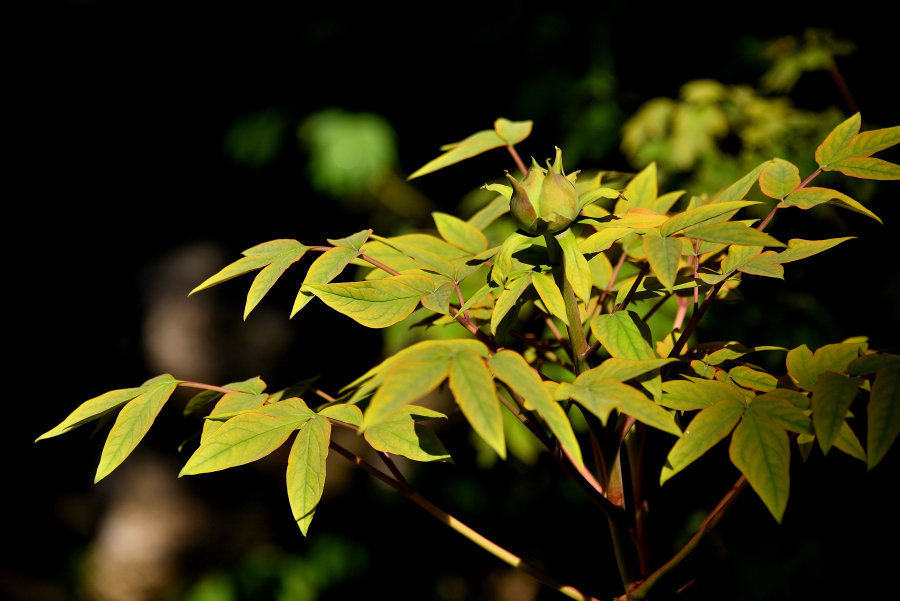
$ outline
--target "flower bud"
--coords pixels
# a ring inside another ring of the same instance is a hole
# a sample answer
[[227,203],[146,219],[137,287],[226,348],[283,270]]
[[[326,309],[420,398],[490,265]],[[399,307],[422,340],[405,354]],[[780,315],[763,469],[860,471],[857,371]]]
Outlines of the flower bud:
[[512,185],[513,191],[510,201],[510,211],[517,224],[525,231],[531,234],[555,233],[568,227],[578,214],[578,196],[573,183],[564,175],[562,167],[561,150],[557,148],[554,162],[551,166],[548,159],[548,169],[543,169],[532,158],[532,165],[524,179],[520,182],[507,173],[507,177]]

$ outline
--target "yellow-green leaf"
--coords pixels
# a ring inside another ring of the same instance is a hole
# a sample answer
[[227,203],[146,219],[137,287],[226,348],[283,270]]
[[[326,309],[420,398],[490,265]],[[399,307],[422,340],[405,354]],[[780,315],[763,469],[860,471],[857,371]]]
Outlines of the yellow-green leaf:
[[766,392],[776,388],[778,382],[776,378],[770,374],[744,366],[736,366],[729,371],[729,375],[734,382],[743,387]]
[[780,389],[756,396],[749,405],[753,412],[763,415],[776,423],[786,430],[800,434],[813,434],[811,418],[797,403],[794,396],[801,397],[800,403],[808,402],[807,397],[796,392],[786,389]]
[[[658,190],[657,183],[657,167],[655,162],[652,162],[632,178],[626,186],[622,194],[629,203],[629,207],[638,207],[652,209],[654,204],[657,199]],[[616,213],[619,213],[617,205]]]
[[640,319],[637,314],[631,311],[617,311],[610,314],[604,314],[593,319],[590,326],[591,330],[611,356],[629,359],[645,360],[658,358],[649,341],[650,335],[649,329]]
[[97,419],[113,411],[144,392],[144,387],[113,390],[88,400],[83,403],[72,412],[58,425],[38,437],[35,441],[58,436],[86,423]]
[[583,465],[582,454],[570,422],[564,411],[548,392],[537,373],[532,369],[521,355],[509,350],[504,350],[495,354],[490,360],[490,367],[496,377],[505,383],[528,403],[534,407],[563,447],[579,466]]
[[441,150],[446,152],[422,166],[406,179],[410,180],[427,174],[478,155],[495,148],[506,146],[507,142],[494,130],[481,130],[460,141],[442,146]]
[[532,284],[549,312],[553,315],[560,319],[563,323],[568,325],[563,297],[552,275],[542,272],[531,272],[531,278]]
[[738,222],[727,222],[701,225],[682,232],[684,237],[718,243],[751,246],[767,246],[782,247],[787,246],[768,234]]
[[577,240],[571,229],[567,228],[555,236],[563,252],[563,264],[566,278],[572,286],[576,296],[586,302],[590,296],[590,291],[593,283],[593,279],[590,267],[579,249]]
[[900,368],[894,367],[882,367],[876,374],[871,390],[868,406],[868,429],[867,438],[868,460],[867,464],[869,471],[876,466],[894,443],[900,431]]
[[[359,251],[348,247],[337,246],[326,251],[316,258],[310,266],[302,284],[327,284],[344,270],[347,265],[359,255]],[[315,295],[301,287],[296,297],[290,316],[291,318],[304,307]]]
[[321,409],[318,413],[319,415],[359,427],[362,425],[363,416],[359,406],[341,403],[327,406]]
[[720,202],[698,206],[672,216],[660,226],[660,235],[669,236],[687,228],[701,224],[706,221],[731,213],[745,207],[762,203],[754,201],[739,200],[739,201]]
[[861,123],[861,117],[858,112],[834,128],[816,150],[815,154],[815,158],[819,166],[824,168],[838,157],[845,147],[849,144],[850,140],[856,136],[859,131]]
[[703,409],[723,400],[729,400],[744,403],[746,398],[737,388],[728,383],[715,380],[709,380],[701,378],[691,378],[687,380],[669,380],[662,384],[663,395],[660,404],[668,408],[684,411]]
[[369,281],[325,284],[304,284],[303,289],[308,290],[333,309],[370,328],[384,328],[403,320],[410,315],[427,289],[433,286],[424,276],[410,275],[403,275]]
[[881,219],[854,199],[838,191],[819,187],[805,187],[791,194],[781,202],[781,206],[787,207],[795,206],[805,211],[817,205],[827,203],[842,207],[867,216],[876,220],[881,224]]
[[391,417],[406,406],[429,393],[440,385],[448,375],[448,357],[440,356],[430,360],[408,360],[395,365],[387,372],[382,383],[372,398],[364,414],[362,429],[367,429]]
[[412,460],[425,462],[448,461],[452,458],[433,431],[418,423],[417,418],[421,416],[430,419],[436,417],[444,417],[440,414],[418,406],[407,406],[384,421],[366,430],[364,435],[367,442],[375,449],[387,453],[400,455]]
[[482,232],[474,226],[452,215],[440,212],[433,212],[432,217],[441,236],[449,243],[471,254],[478,254],[488,248],[488,241]]
[[270,255],[270,263],[259,272],[253,281],[247,296],[243,317],[245,319],[291,264],[303,257],[308,247],[295,241],[290,241],[296,243],[282,249],[276,254]]
[[514,121],[504,118],[498,118],[494,123],[494,130],[500,138],[510,145],[514,145],[526,139],[531,134],[533,123],[531,120],[521,121]]
[[[209,415],[211,417],[247,410],[256,409],[262,406],[267,400],[269,395],[264,392],[266,385],[261,378],[253,378],[245,381],[230,384],[226,387],[237,391],[225,394],[218,400]],[[223,425],[220,421],[206,419],[203,424],[201,435],[201,444],[214,432]]]
[[331,426],[328,420],[320,417],[313,417],[302,425],[291,448],[288,458],[286,476],[287,493],[293,516],[304,536],[306,535],[315,511],[323,493],[326,475],[326,464],[331,432]]
[[829,170],[836,170],[848,176],[866,179],[877,180],[895,180],[900,179],[900,165],[876,158],[870,157],[863,158],[849,158],[834,162],[829,166]]
[[508,282],[508,287],[499,294],[494,307],[491,317],[491,332],[496,335],[502,321],[509,311],[515,306],[523,292],[531,285],[532,281],[531,277],[527,273]]
[[789,351],[786,357],[786,364],[789,375],[793,377],[800,387],[810,391],[814,388],[819,373],[816,367],[814,355],[807,346],[804,344]]
[[789,439],[785,430],[774,422],[750,409],[746,412],[732,435],[729,453],[732,462],[744,475],[752,487],[778,522],[781,522],[788,500],[790,484],[789,470],[790,464],[790,452]]
[[797,166],[785,160],[778,158],[774,158],[763,169],[759,177],[759,183],[761,191],[769,197],[781,200],[796,188],[801,182],[801,180]]
[[221,470],[253,462],[273,452],[284,443],[292,432],[315,415],[300,398],[290,398],[234,417],[225,422],[200,445],[182,469],[180,475],[191,475]]
[[587,385],[598,379],[610,378],[623,382],[653,372],[668,363],[677,362],[676,358],[635,359],[619,358],[613,357],[606,360],[599,366],[585,371],[576,378],[575,383]]
[[667,290],[671,290],[674,285],[680,262],[681,250],[681,241],[675,238],[662,237],[652,231],[643,236],[642,246],[653,273]]
[[778,253],[775,257],[778,263],[784,263],[803,259],[814,255],[834,247],[843,242],[849,240],[854,239],[854,237],[844,237],[821,240],[813,240],[793,239],[789,240],[787,249]]
[[816,436],[823,453],[827,454],[839,432],[841,426],[862,382],[861,378],[856,378],[833,372],[825,372],[820,374],[812,391],[813,424]]
[[134,449],[149,429],[158,414],[180,381],[167,374],[153,379],[144,384],[142,393],[128,402],[121,410],[108,436],[103,449],[94,481],[98,482],[116,468]]
[[680,438],[676,442],[668,454],[666,463],[661,471],[660,484],[664,483],[670,478],[700,457],[728,435],[741,418],[746,408],[744,402],[731,399],[722,399],[700,411],[690,422]]
[[449,363],[449,387],[462,412],[473,428],[501,458],[505,459],[506,453],[501,406],[497,396],[492,376],[482,357],[475,353],[463,352],[454,354]]
[[769,162],[767,161],[760,164],[740,179],[732,184],[716,195],[714,197],[711,202],[716,204],[733,202],[742,200],[757,181],[760,173],[766,166]]
[[851,138],[836,156],[829,161],[828,169],[834,169],[835,163],[847,159],[868,157],[872,154],[895,145],[900,141],[900,125],[887,128],[872,130],[860,133]]

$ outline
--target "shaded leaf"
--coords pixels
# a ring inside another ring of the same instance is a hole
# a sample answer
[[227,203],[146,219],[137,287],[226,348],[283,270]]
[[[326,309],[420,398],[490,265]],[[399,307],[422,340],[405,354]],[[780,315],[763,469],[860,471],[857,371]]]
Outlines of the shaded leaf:
[[886,454],[900,433],[900,369],[896,367],[883,367],[879,369],[872,385],[868,406],[868,428],[867,439],[868,459],[867,463],[869,471],[875,467]]
[[576,237],[570,228],[568,228],[555,235],[563,254],[563,265],[566,278],[572,286],[576,296],[586,302],[589,298],[593,280],[590,267],[579,249]]
[[884,367],[896,370],[900,369],[900,355],[885,353],[870,353],[857,358],[851,361],[847,367],[848,374],[852,376],[874,374]]
[[776,388],[778,382],[776,378],[770,374],[744,366],[737,366],[729,371],[729,375],[734,382],[743,387],[766,392]]
[[775,518],[780,524],[787,504],[790,485],[789,469],[790,465],[790,452],[789,439],[785,430],[772,421],[755,412],[751,408],[744,415],[734,432],[729,449],[729,454],[732,462],[746,477],[751,486]]
[[644,360],[658,358],[650,343],[650,333],[645,323],[633,311],[617,311],[613,313],[601,315],[593,319],[590,326],[591,330],[611,356],[629,359]]
[[786,365],[789,373],[800,386],[806,390],[813,390],[819,373],[816,368],[815,359],[813,354],[808,347],[804,344],[789,351],[786,357]]
[[746,408],[745,402],[729,399],[722,399],[700,411],[691,421],[679,440],[674,444],[667,457],[667,461],[662,470],[660,480],[661,485],[670,478],[700,457],[728,435],[741,418]]
[[[813,429],[811,419],[800,407],[777,391],[773,391],[753,398],[749,406],[756,414],[763,415],[786,430],[800,434],[813,434]],[[795,391],[783,390],[789,394]]]
[[827,454],[839,432],[842,424],[862,382],[861,378],[855,378],[832,372],[820,373],[812,392],[813,423],[816,436],[823,453]]
[[692,378],[688,380],[671,380],[662,383],[663,394],[659,404],[669,408],[684,411],[703,409],[723,400],[730,400],[745,403],[745,396],[737,388],[728,383],[715,380],[708,380],[701,378]]
[[523,292],[531,285],[532,280],[527,271],[525,274],[509,281],[507,288],[500,293],[495,303],[494,309],[491,316],[491,332],[496,335],[501,322],[510,310],[515,306]]

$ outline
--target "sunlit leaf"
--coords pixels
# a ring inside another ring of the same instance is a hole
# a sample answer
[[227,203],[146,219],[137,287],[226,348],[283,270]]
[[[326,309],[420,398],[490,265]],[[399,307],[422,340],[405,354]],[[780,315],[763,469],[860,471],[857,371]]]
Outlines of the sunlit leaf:
[[745,402],[729,399],[722,399],[700,411],[690,422],[680,438],[676,442],[668,454],[666,463],[661,471],[660,484],[664,483],[670,478],[700,457],[728,435],[741,418],[746,408]]
[[531,272],[532,284],[549,312],[567,324],[568,323],[564,301],[561,293],[552,275],[542,272]]
[[752,407],[744,415],[733,434],[729,450],[731,461],[744,475],[752,487],[778,522],[781,522],[788,500],[790,484],[789,468],[790,464],[790,448],[787,433],[776,423],[753,411]]
[[670,290],[674,284],[680,262],[681,250],[681,241],[675,238],[662,237],[653,233],[649,233],[642,238],[643,250],[649,262],[652,271],[666,289]]
[[84,402],[59,424],[55,427],[38,437],[35,441],[58,436],[86,423],[97,419],[113,411],[139,395],[146,389],[143,387],[121,389],[110,391]]
[[94,482],[98,482],[121,464],[134,449],[147,432],[162,408],[180,382],[166,373],[150,380],[141,387],[144,392],[131,400],[123,407],[110,431],[102,451]]
[[729,186],[713,197],[711,202],[715,204],[726,203],[743,200],[746,195],[752,187],[757,181],[760,173],[768,163],[767,161],[760,164],[740,179]]
[[449,363],[449,383],[450,389],[463,414],[475,430],[501,458],[506,458],[506,451],[500,402],[496,394],[492,376],[482,357],[474,353],[463,352],[453,355]]
[[867,216],[876,220],[881,224],[881,219],[854,199],[838,191],[819,187],[805,187],[791,194],[781,202],[781,206],[789,207],[793,205],[805,211],[817,205],[827,203],[842,207]]
[[407,275],[368,281],[325,284],[304,284],[303,289],[310,291],[331,308],[370,328],[383,328],[394,324],[408,317],[419,303],[420,299],[431,284],[425,276]]
[[182,469],[180,475],[191,475],[221,470],[253,462],[271,453],[283,444],[294,430],[315,415],[300,398],[291,398],[234,417],[225,422],[200,445]]
[[660,226],[660,235],[669,236],[687,228],[698,225],[710,220],[733,212],[747,206],[762,204],[755,201],[740,200],[740,201],[721,202],[699,206],[677,214],[671,217]]
[[326,463],[332,426],[328,420],[320,417],[313,417],[301,426],[288,457],[286,476],[287,492],[293,516],[303,534],[306,535],[314,513],[323,493],[326,475]]
[[629,359],[645,360],[658,358],[649,341],[650,335],[645,323],[633,311],[617,311],[613,313],[601,315],[593,319],[590,326],[591,330],[611,356]]
[[862,382],[861,378],[856,378],[833,372],[825,372],[820,374],[812,392],[813,423],[816,436],[823,453],[827,454],[833,443]]
[[682,232],[682,235],[688,238],[726,244],[753,246],[768,246],[783,247],[787,245],[763,232],[738,222],[726,222],[698,226]]
[[372,398],[364,416],[362,428],[367,429],[391,417],[405,406],[421,398],[439,386],[448,375],[448,357],[441,356],[431,360],[414,360],[404,361],[392,367],[386,374],[382,383]]
[[[326,284],[339,275],[350,262],[358,256],[359,251],[344,247],[335,247],[326,251],[316,258],[310,266],[302,284]],[[315,295],[302,287],[296,297],[290,316],[292,317],[304,307]]]
[[[226,387],[235,391],[223,395],[216,403],[209,415],[212,417],[252,409],[257,409],[267,401],[269,395],[265,393],[266,384],[261,378],[255,377],[242,382],[231,383]],[[203,424],[201,436],[201,444],[216,430],[222,426],[221,422],[207,419]]]
[[476,254],[488,249],[488,241],[482,232],[474,226],[452,215],[440,212],[433,212],[432,216],[440,234],[446,241],[471,254]]
[[819,146],[815,153],[815,158],[819,166],[823,168],[827,166],[838,157],[851,140],[859,131],[861,123],[861,114],[857,112],[833,129]]
[[763,169],[759,177],[759,183],[761,191],[769,197],[781,200],[795,189],[801,182],[798,166],[782,159],[776,158],[770,161]]
[[859,133],[850,139],[842,148],[829,162],[827,166],[822,167],[827,170],[835,168],[835,164],[847,159],[868,157],[876,152],[883,150],[900,143],[900,126],[896,126]]
[[509,350],[503,350],[494,355],[490,361],[490,367],[494,374],[527,402],[534,406],[547,425],[562,445],[579,465],[584,465],[579,445],[566,414],[543,385],[539,376],[528,364],[521,355]]
[[366,430],[364,435],[367,442],[375,449],[387,453],[400,455],[416,461],[428,462],[441,461],[449,461],[451,457],[434,432],[421,424],[417,423],[416,417],[422,415],[431,418],[436,414],[420,407],[408,406],[394,413],[387,419]]
[[729,371],[729,375],[734,382],[743,387],[766,392],[776,388],[778,382],[776,378],[770,374],[744,366],[736,366]]
[[318,413],[319,415],[359,427],[362,425],[363,414],[357,405],[343,404],[338,404],[330,405],[321,409]]
[[834,162],[830,166],[830,170],[836,170],[848,176],[866,179],[877,180],[895,180],[900,179],[900,165],[877,158],[869,157],[864,158],[849,158]]
[[881,461],[895,441],[900,431],[900,367],[882,367],[877,373],[872,386],[868,406],[868,431],[867,438],[868,460],[868,469],[872,469]]
[[575,381],[586,385],[598,379],[610,378],[623,382],[654,371],[667,363],[677,362],[676,358],[632,359],[612,357],[606,360],[599,366],[588,370],[579,375]]
[[514,121],[504,118],[497,118],[494,123],[494,130],[508,145],[514,145],[522,141],[528,137],[532,130],[533,122],[529,120],[523,121]]
[[576,296],[586,302],[589,298],[593,280],[590,267],[579,249],[577,241],[571,229],[567,228],[555,236],[562,250],[565,275],[571,285]]
[[[655,162],[652,162],[643,169],[629,181],[621,195],[629,202],[631,207],[636,207],[647,208],[653,210],[653,206],[657,198],[658,191],[657,184],[657,167]],[[616,211],[618,214],[618,206]]]

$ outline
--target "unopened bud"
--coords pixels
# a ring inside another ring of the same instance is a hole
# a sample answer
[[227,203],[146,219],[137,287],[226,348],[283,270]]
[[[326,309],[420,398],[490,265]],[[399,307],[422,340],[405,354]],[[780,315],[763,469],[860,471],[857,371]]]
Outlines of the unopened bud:
[[510,211],[515,221],[522,229],[531,234],[555,233],[568,227],[578,214],[578,196],[573,183],[564,176],[562,165],[561,152],[558,147],[553,165],[548,161],[548,169],[541,168],[534,160],[524,179],[520,182],[507,173],[507,177],[512,184],[513,190],[510,202]]

